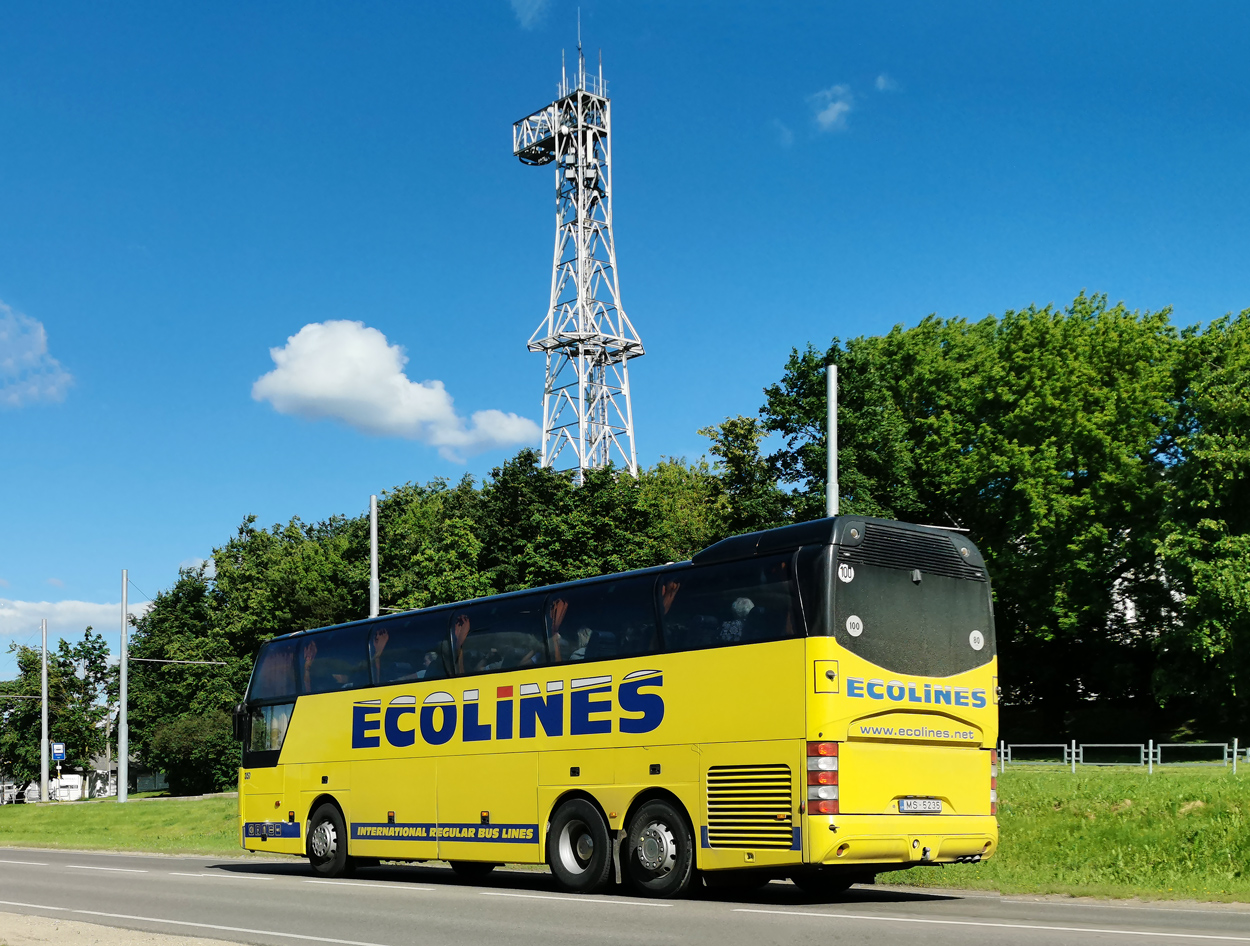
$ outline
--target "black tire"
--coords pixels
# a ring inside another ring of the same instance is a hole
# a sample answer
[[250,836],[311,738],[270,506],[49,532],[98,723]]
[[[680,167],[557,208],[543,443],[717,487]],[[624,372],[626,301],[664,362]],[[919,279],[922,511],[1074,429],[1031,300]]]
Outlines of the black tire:
[[474,882],[482,880],[490,874],[497,865],[492,863],[461,861],[450,861],[450,866],[459,877],[465,880]]
[[606,821],[594,805],[584,799],[576,798],[563,803],[556,811],[551,820],[547,843],[547,861],[559,884],[567,890],[578,893],[592,893],[604,889],[611,877],[613,865],[611,839]]
[[342,814],[334,804],[323,803],[314,813],[310,821],[307,843],[307,856],[313,869],[319,876],[333,878],[350,874],[356,865],[348,855],[347,848],[348,835]]
[[623,872],[631,885],[643,895],[660,898],[678,897],[688,889],[695,875],[693,835],[686,818],[674,805],[662,800],[654,800],[646,803],[636,812],[629,824],[622,857]]
[[789,879],[805,893],[815,898],[831,899],[845,892],[856,882],[856,876],[817,868],[792,875]]

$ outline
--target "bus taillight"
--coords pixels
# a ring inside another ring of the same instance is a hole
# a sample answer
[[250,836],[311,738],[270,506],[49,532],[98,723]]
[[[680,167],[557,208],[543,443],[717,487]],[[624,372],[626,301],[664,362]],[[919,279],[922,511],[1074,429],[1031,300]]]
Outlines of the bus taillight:
[[838,763],[838,744],[834,742],[808,742],[807,749],[808,814],[839,814]]
[[997,750],[992,749],[991,751],[990,806],[990,815],[997,815],[997,783],[998,755]]

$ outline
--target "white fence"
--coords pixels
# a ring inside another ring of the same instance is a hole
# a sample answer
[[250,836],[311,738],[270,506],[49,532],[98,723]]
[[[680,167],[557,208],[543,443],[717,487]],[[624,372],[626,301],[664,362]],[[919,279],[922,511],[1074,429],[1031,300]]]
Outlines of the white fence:
[[1145,767],[1152,773],[1155,766],[1172,765],[1199,766],[1231,766],[1235,775],[1239,759],[1250,764],[1250,748],[1242,749],[1236,738],[1230,743],[1199,742],[1185,743],[1157,743],[1151,740],[1144,744],[1122,743],[1076,743],[1000,743],[999,755],[1002,765],[1049,765],[1070,767],[1074,773],[1078,765],[1101,766],[1133,765]]

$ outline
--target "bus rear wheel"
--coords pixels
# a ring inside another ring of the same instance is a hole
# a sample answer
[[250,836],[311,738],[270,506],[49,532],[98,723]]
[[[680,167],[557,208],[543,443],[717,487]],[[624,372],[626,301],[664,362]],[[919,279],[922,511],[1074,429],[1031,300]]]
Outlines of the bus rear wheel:
[[563,803],[556,811],[551,820],[548,836],[548,862],[554,876],[564,889],[579,893],[593,893],[603,888],[610,878],[613,865],[612,856],[612,844],[607,823],[596,807],[584,799],[576,798]]
[[325,877],[338,877],[350,873],[355,865],[347,852],[347,832],[342,814],[335,805],[324,803],[316,810],[311,818],[307,842],[307,855],[313,870],[319,875]]
[[662,800],[654,800],[644,804],[632,818],[627,831],[626,848],[623,858],[624,871],[632,886],[645,895],[664,898],[680,896],[689,887],[694,875],[694,854],[692,833],[684,816],[671,804]]

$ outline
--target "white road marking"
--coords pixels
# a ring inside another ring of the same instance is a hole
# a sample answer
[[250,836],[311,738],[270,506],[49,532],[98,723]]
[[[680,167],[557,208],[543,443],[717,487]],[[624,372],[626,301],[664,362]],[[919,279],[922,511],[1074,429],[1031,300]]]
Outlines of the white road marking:
[[53,906],[9,901],[0,901],[0,905],[27,907],[35,909],[72,913],[78,915],[93,916],[161,924],[264,936],[272,936],[303,941],[336,944],[340,946],[385,946],[385,944],[349,940],[290,933],[281,931],[257,929],[184,921],[153,917],[71,909]]
[[32,862],[0,859],[0,863],[5,864],[9,864],[29,866],[48,866],[48,864],[43,862]]
[[344,881],[321,879],[306,879],[304,882],[318,884],[343,885],[368,887],[378,889],[390,889],[431,891],[437,888],[426,886],[418,886],[402,884],[386,883],[377,883],[354,881]]
[[620,900],[574,896],[569,897],[546,895],[490,891],[481,891],[481,895],[492,896],[562,901],[583,904],[590,903],[620,905],[625,906],[670,907],[673,904],[647,901],[640,901]]
[[60,907],[12,901],[0,901],[0,905],[26,907],[36,909],[65,912],[69,912],[69,908]]
[[249,882],[256,880],[268,881],[274,878],[267,876],[245,875],[226,873],[207,873],[167,872],[171,876],[196,877],[202,877],[222,879],[234,879],[245,880]]
[[1238,936],[1213,934],[1074,927],[1018,923],[863,915],[738,908],[734,912],[791,916],[816,917],[827,919],[850,919],[871,921],[927,924],[1061,932],[1099,933],[1132,936],[1211,940],[1250,943],[1250,936]]
[[66,867],[74,869],[84,869],[105,871],[118,872],[144,873],[149,872],[145,869],[134,869],[96,866],[82,865],[65,865]]

